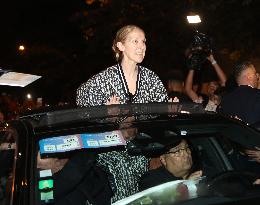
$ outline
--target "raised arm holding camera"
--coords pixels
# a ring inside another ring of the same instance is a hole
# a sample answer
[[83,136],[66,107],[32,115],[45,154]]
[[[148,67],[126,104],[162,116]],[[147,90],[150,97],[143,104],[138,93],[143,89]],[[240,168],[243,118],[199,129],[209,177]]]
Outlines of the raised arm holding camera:
[[[200,103],[205,103],[205,107],[209,101],[213,105],[215,105],[214,108],[209,108],[214,110],[218,104],[219,104],[220,100],[216,94],[215,96],[215,91],[221,86],[225,86],[226,80],[227,79],[225,74],[213,56],[211,42],[208,37],[204,34],[200,33],[196,33],[194,37],[193,41],[189,49],[188,48],[186,54],[187,62],[187,66],[189,69],[185,82],[185,92],[193,102]],[[210,78],[206,82],[202,82],[201,78],[206,76],[205,71],[209,67],[210,72],[213,68],[217,79]],[[195,74],[198,74],[199,78],[196,86],[194,82]]]
[[[226,79],[226,75],[225,74],[214,58],[214,57],[211,53],[209,57],[206,58],[211,62],[212,67],[216,73],[218,78],[219,78],[219,81],[217,81],[213,80],[206,83],[203,83],[202,82],[200,91],[195,89],[198,89],[198,87],[194,86],[193,80],[195,71],[194,69],[190,69],[186,78],[185,83],[185,90],[187,95],[191,98],[193,102],[200,103],[202,103],[204,99],[203,100],[203,96],[200,95],[203,94],[209,97],[209,100],[214,100],[214,94],[216,90],[217,90],[219,86],[225,86]],[[201,94],[198,93],[199,91]]]

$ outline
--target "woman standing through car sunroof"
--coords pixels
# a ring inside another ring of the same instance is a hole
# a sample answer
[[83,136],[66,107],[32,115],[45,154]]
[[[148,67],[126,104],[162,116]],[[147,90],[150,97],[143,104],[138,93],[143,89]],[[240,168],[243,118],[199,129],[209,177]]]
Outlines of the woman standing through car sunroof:
[[[77,91],[77,105],[82,106],[93,106],[105,104],[108,105],[115,104],[138,103],[160,102],[167,101],[168,98],[166,90],[158,76],[152,71],[138,64],[144,60],[146,49],[146,40],[144,31],[136,25],[127,25],[118,30],[112,46],[118,64],[110,67],[94,76],[85,83],[80,86]],[[143,156],[130,156],[126,150],[124,151],[115,151],[104,153],[98,155],[98,166],[102,167],[104,170],[112,174],[109,179],[114,195],[112,199],[112,202],[122,199],[137,192],[139,180],[143,173],[148,170],[148,164],[149,160]]]
[[124,104],[129,102],[134,103],[139,103],[160,102],[167,101],[167,92],[158,76],[152,71],[140,65],[145,56],[146,48],[146,40],[144,31],[136,25],[128,25],[121,28],[116,34],[112,47],[118,64],[110,67],[94,76],[85,83],[84,83],[78,88],[76,101],[78,106],[92,106],[106,104],[108,105],[113,104]]

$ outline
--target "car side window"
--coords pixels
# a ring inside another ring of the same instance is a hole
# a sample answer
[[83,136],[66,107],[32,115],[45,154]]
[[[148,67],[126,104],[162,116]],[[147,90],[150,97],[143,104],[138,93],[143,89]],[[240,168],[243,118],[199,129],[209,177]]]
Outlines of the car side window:
[[16,143],[17,135],[15,130],[7,126],[2,126],[0,132],[0,183],[0,204],[2,205],[9,204],[10,200],[12,196],[12,191],[11,193],[14,177],[15,161],[16,147]]
[[191,140],[191,142],[195,150],[196,155],[193,155],[195,162],[195,163],[199,164],[198,166],[202,167],[208,170],[209,174],[209,176],[213,176],[225,170],[223,163],[220,158],[219,155],[214,146],[209,139],[210,138],[197,138],[193,140]]
[[224,151],[232,165],[235,170],[239,171],[243,171],[257,174],[258,175],[260,171],[260,163],[256,162],[256,161],[251,159],[245,152],[247,148],[243,145],[228,138],[228,137],[223,136],[218,140],[222,147]]

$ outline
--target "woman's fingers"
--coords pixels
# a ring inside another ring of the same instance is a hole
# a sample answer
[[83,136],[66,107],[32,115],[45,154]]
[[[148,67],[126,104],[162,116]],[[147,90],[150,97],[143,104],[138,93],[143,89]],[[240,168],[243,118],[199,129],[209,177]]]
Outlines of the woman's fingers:
[[168,102],[179,102],[179,98],[177,97],[173,97],[175,98],[169,98]]
[[105,104],[106,105],[119,104],[120,104],[120,98],[114,95],[110,97]]

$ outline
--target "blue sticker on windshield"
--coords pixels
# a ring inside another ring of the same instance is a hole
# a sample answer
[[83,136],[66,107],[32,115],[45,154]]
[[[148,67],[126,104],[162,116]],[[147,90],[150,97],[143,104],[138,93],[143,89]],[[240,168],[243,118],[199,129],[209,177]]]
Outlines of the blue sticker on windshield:
[[74,150],[86,148],[92,148],[109,147],[113,146],[126,145],[126,141],[125,141],[121,132],[122,131],[114,131],[110,132],[99,133],[87,134],[78,134],[55,137],[39,140],[40,152],[42,154],[64,152]]

